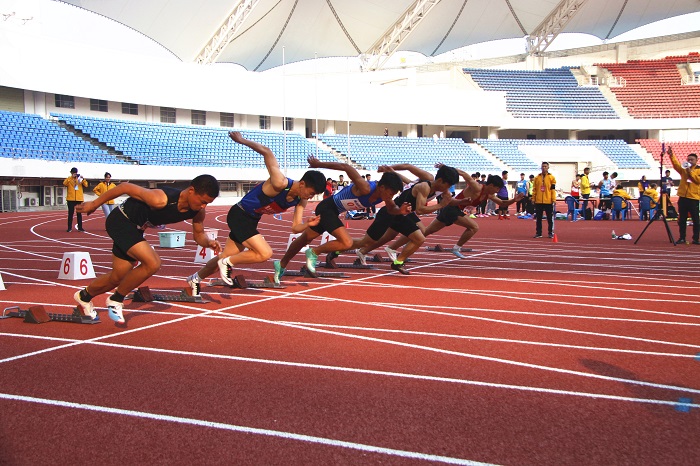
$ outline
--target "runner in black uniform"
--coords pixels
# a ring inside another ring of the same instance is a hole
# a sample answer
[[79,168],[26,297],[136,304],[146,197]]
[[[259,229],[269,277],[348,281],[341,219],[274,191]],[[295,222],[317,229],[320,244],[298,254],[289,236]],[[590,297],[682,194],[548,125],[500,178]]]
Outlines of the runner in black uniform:
[[283,212],[292,207],[295,207],[292,225],[292,232],[301,233],[307,228],[318,224],[320,218],[316,216],[303,221],[303,213],[309,199],[324,192],[326,182],[324,174],[316,170],[308,170],[298,182],[284,176],[273,152],[266,146],[244,138],[239,132],[230,132],[229,135],[233,141],[246,146],[262,155],[270,177],[265,181],[257,185],[229,210],[227,220],[230,233],[223,251],[220,256],[213,258],[202,268],[187,279],[193,296],[200,295],[200,281],[214,273],[219,268],[222,280],[229,285],[233,285],[232,274],[232,265],[260,263],[269,259],[274,251],[257,229],[258,223],[263,214],[274,214]]
[[76,206],[77,211],[89,214],[106,202],[122,195],[130,196],[127,200],[110,214],[105,223],[107,231],[114,242],[112,250],[113,256],[112,271],[93,280],[86,288],[75,293],[74,298],[85,314],[97,318],[91,298],[116,288],[115,293],[106,300],[109,317],[117,323],[125,323],[122,311],[124,297],[160,269],[161,261],[156,252],[144,239],[144,231],[148,228],[180,222],[192,218],[193,238],[198,245],[212,248],[218,254],[222,248],[218,241],[209,239],[204,230],[205,207],[219,195],[219,183],[212,175],[200,175],[193,180],[188,188],[183,190],[167,187],[156,189],[149,189],[128,183],[123,183],[101,195],[96,199]]
[[[409,242],[396,259],[392,256],[393,262],[391,268],[403,274],[410,274],[403,266],[406,259],[420,247],[426,239],[418,224],[422,221],[417,216],[436,211],[449,204],[452,199],[448,189],[457,182],[459,177],[458,173],[454,168],[442,165],[438,170],[434,181],[421,181],[403,191],[395,201],[396,205],[410,204],[412,209],[411,213],[407,215],[392,215],[388,212],[379,212],[366,234],[376,242],[373,246],[360,248],[357,253],[361,261],[368,252],[394,237],[399,233],[407,237]],[[439,192],[443,193],[441,203],[428,206],[427,202]]]
[[[457,258],[467,258],[461,252],[461,247],[478,232],[479,227],[476,221],[465,214],[463,210],[467,205],[475,207],[490,199],[500,207],[505,207],[522,199],[524,195],[519,193],[515,198],[508,200],[502,200],[496,196],[505,183],[501,177],[496,175],[489,175],[485,183],[481,184],[462,170],[457,169],[458,174],[467,182],[464,190],[455,196],[449,205],[442,209],[438,215],[424,231],[424,236],[426,237],[454,223],[465,228],[458,241],[450,250]],[[392,245],[392,249],[397,249],[409,241],[405,238],[400,238]]]
[[378,182],[373,181],[369,182],[358,173],[356,169],[347,164],[338,162],[322,162],[310,156],[309,160],[311,168],[322,168],[346,171],[352,183],[337,193],[319,203],[316,208],[315,212],[320,218],[318,225],[310,227],[291,243],[286,253],[280,261],[274,261],[274,282],[279,284],[279,278],[283,275],[288,264],[299,251],[324,232],[328,232],[336,238],[318,247],[308,248],[306,252],[306,267],[310,275],[315,276],[316,261],[319,254],[345,250],[352,246],[352,240],[338,215],[342,212],[350,210],[359,210],[383,202],[392,213],[407,213],[406,208],[400,208],[391,200],[404,185],[396,173],[385,173]]

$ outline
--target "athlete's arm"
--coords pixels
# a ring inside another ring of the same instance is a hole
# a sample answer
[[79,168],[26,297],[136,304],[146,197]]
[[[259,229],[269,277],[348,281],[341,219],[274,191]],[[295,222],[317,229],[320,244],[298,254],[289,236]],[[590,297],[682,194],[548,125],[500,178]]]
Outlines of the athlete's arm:
[[494,194],[489,195],[489,199],[501,207],[505,207],[517,202],[526,196],[522,193],[517,193],[514,198],[508,200],[504,200],[500,199]]
[[193,239],[199,246],[206,247],[213,249],[216,255],[220,254],[222,248],[219,242],[215,239],[211,240],[204,230],[204,226],[205,210],[202,208],[192,220]]
[[400,173],[395,171],[392,167],[392,166],[387,165],[383,165],[378,167],[377,171],[380,173],[390,172],[395,173],[400,177],[404,185],[412,183],[413,181]]
[[248,147],[257,152],[263,156],[265,165],[268,171],[270,178],[264,182],[262,188],[265,195],[273,197],[286,188],[287,184],[287,179],[280,169],[278,161],[271,149],[264,145],[247,139],[242,136],[240,132],[231,131],[228,136],[235,142]]
[[433,181],[434,177],[431,173],[421,169],[411,164],[403,163],[405,164],[396,164],[390,166],[395,170],[403,170],[408,171],[418,178],[421,181]]
[[451,194],[448,192],[443,193],[441,201],[430,206],[427,205],[427,197],[430,191],[430,188],[427,183],[418,183],[413,188],[413,193],[416,198],[416,208],[415,210],[416,214],[421,215],[433,212],[446,206],[451,202],[452,198]]
[[300,233],[307,229],[308,227],[318,225],[320,220],[320,216],[314,216],[307,218],[306,222],[303,221],[303,215],[305,208],[307,204],[307,200],[304,199],[298,204],[295,207],[293,218],[292,229],[292,233]]
[[344,171],[351,180],[353,184],[352,191],[354,195],[359,196],[369,194],[370,190],[370,184],[360,174],[355,168],[348,164],[339,162],[323,162],[312,155],[307,158],[310,168],[323,168]]
[[125,182],[119,184],[114,188],[105,192],[93,201],[85,202],[76,206],[76,211],[82,213],[90,214],[102,205],[108,201],[124,195],[137,199],[156,209],[164,208],[167,204],[167,196],[163,190],[157,189],[147,189],[131,183]]

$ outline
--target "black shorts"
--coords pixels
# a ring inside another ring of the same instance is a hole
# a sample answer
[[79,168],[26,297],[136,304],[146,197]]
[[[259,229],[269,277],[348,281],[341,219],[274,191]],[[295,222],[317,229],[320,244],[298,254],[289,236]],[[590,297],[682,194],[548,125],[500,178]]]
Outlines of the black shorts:
[[251,216],[247,213],[237,204],[230,208],[227,217],[227,222],[230,232],[229,237],[233,242],[241,243],[256,235],[260,234],[257,228],[260,219]]
[[316,215],[320,216],[320,220],[318,225],[309,228],[320,235],[326,232],[331,233],[344,225],[338,217],[340,213],[331,196],[318,204],[315,210]]
[[466,214],[460,208],[456,206],[449,205],[443,208],[442,208],[436,219],[447,226],[451,225],[460,217],[464,217]]
[[384,206],[377,214],[373,223],[367,231],[368,236],[376,241],[380,239],[387,230],[391,229],[405,236],[407,236],[420,229],[417,225],[420,221],[419,217],[413,212],[406,215],[393,215],[388,214]]
[[116,208],[107,218],[105,222],[106,229],[109,235],[113,240],[113,244],[112,253],[119,258],[133,263],[137,260],[128,255],[127,251],[140,242],[145,241],[144,236],[144,231],[138,228],[138,226],[125,217],[120,208]]

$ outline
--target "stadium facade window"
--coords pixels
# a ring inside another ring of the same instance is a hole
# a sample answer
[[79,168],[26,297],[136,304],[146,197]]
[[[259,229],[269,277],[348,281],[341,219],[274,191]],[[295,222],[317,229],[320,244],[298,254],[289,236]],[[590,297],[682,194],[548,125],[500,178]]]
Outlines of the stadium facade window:
[[194,125],[206,125],[206,111],[195,110],[191,110],[191,123]]
[[289,117],[285,117],[284,120],[284,130],[289,131],[293,131],[294,129],[294,122],[293,118]]
[[74,97],[72,96],[55,94],[55,106],[58,108],[68,108],[75,109],[75,104]]
[[259,184],[259,181],[255,182],[242,182],[240,183],[241,191],[242,189],[241,195],[244,196],[249,192],[256,186]]
[[162,107],[160,109],[160,121],[163,123],[176,123],[176,111],[174,108]]
[[234,127],[234,114],[221,112],[220,115],[220,126],[223,127],[230,127],[230,128]]
[[138,104],[126,103],[122,103],[122,114],[134,115],[138,115]]
[[270,120],[271,122],[270,116],[268,116],[260,115],[259,120],[259,128],[264,130],[269,129],[270,129]]
[[106,100],[90,99],[90,111],[108,112],[108,103]]

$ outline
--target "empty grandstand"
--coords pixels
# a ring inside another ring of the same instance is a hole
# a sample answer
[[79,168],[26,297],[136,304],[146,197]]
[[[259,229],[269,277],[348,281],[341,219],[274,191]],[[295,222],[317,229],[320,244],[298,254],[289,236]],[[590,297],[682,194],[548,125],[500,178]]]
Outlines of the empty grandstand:
[[557,69],[549,69],[542,71],[501,70],[485,69],[464,69],[478,85],[487,91],[498,91],[506,93],[507,109],[515,118],[592,118],[613,119],[619,117],[610,104],[597,87],[581,86],[568,67]]

